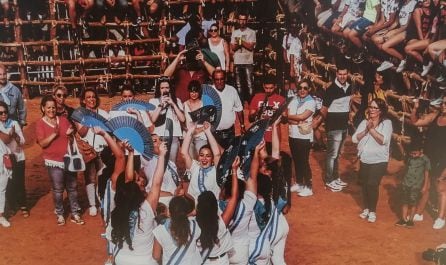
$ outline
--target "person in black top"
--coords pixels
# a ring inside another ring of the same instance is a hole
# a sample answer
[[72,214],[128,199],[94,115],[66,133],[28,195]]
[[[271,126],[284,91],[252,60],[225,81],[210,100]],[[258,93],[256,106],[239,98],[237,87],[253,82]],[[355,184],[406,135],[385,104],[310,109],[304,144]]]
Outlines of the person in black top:
[[326,170],[325,181],[326,185],[331,191],[336,192],[341,191],[347,184],[340,179],[338,173],[338,157],[343,143],[346,137],[347,131],[350,107],[350,103],[352,92],[352,86],[347,82],[348,72],[346,65],[337,65],[336,78],[334,82],[327,88],[323,101],[321,112],[325,119],[328,147],[326,159]]

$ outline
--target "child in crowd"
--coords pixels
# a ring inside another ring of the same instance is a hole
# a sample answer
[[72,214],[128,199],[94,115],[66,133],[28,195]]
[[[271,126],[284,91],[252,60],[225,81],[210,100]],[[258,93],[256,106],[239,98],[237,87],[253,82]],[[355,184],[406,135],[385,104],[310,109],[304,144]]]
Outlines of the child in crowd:
[[422,144],[420,140],[416,139],[411,143],[409,150],[409,156],[406,162],[407,170],[401,185],[402,198],[401,219],[394,225],[410,228],[414,226],[414,216],[417,205],[421,197],[420,195],[426,192],[429,187],[429,173],[431,169],[431,166],[429,158],[423,154]]

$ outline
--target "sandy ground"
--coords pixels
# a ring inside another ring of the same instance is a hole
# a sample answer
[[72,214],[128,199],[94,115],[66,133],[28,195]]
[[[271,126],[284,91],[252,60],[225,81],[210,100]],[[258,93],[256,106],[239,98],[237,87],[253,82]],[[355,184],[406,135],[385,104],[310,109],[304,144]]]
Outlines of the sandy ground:
[[[426,213],[424,222],[419,223],[412,229],[398,228],[393,225],[397,221],[398,205],[396,187],[402,166],[400,162],[392,160],[389,167],[389,173],[382,182],[377,213],[378,219],[376,223],[370,224],[358,217],[361,207],[361,201],[357,179],[354,146],[347,143],[341,162],[341,176],[351,185],[342,192],[333,193],[324,189],[322,182],[323,164],[325,153],[317,152],[311,153],[311,163],[313,174],[315,196],[300,199],[293,193],[293,206],[287,217],[290,227],[286,249],[286,264],[378,264],[387,265],[431,264],[421,260],[421,251],[446,241],[446,229],[438,231],[432,229],[433,218]],[[40,99],[28,100],[28,125],[25,130],[27,142],[25,149],[26,155],[26,182],[28,201],[31,208],[31,216],[25,220],[19,213],[10,219],[12,226],[8,229],[0,228],[0,265],[83,264],[103,264],[105,257],[105,240],[99,236],[103,231],[101,217],[91,217],[86,212],[84,218],[87,224],[80,226],[69,222],[64,226],[60,227],[56,225],[50,188],[50,182],[43,164],[40,147],[35,143],[35,121],[41,117],[39,109]],[[85,210],[87,204],[83,178],[79,175],[79,188],[81,204]],[[116,97],[112,99],[102,98],[104,109],[109,109],[112,102],[116,102],[120,99]],[[67,99],[70,105],[77,106],[77,99]],[[284,150],[289,149],[284,142]]]

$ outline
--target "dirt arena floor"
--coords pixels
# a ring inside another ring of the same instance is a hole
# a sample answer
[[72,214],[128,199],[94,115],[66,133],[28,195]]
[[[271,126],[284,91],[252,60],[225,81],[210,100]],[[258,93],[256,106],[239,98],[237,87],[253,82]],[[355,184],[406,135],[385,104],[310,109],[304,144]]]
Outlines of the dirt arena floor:
[[[350,184],[343,192],[333,193],[323,188],[322,175],[324,167],[325,152],[312,152],[311,157],[315,195],[307,198],[299,198],[293,193],[293,206],[287,217],[290,227],[286,248],[286,264],[369,264],[389,265],[434,264],[422,261],[421,252],[427,248],[432,248],[446,241],[446,229],[438,231],[432,229],[433,219],[430,215],[425,213],[425,221],[417,224],[412,230],[393,226],[397,220],[398,206],[396,189],[403,163],[392,160],[389,166],[389,172],[382,182],[377,213],[377,222],[371,225],[358,217],[361,209],[360,189],[357,183],[357,164],[353,145],[348,141],[341,160],[341,177]],[[105,260],[105,240],[100,237],[103,230],[100,216],[91,217],[84,213],[85,225],[79,226],[69,222],[64,226],[57,226],[50,189],[50,182],[43,164],[40,147],[36,144],[35,133],[35,121],[42,117],[39,108],[40,99],[28,100],[28,125],[25,129],[26,145],[26,184],[28,200],[31,208],[31,216],[25,220],[19,213],[10,219],[12,226],[8,229],[0,228],[0,265],[39,265],[48,264],[91,265],[102,264]],[[83,177],[79,176],[80,201],[84,209],[88,207],[85,193]],[[119,97],[111,99],[103,97],[101,107],[108,110],[113,102],[117,102]],[[72,106],[77,106],[78,100],[70,98],[67,103]],[[288,150],[286,141],[283,145],[284,150]]]

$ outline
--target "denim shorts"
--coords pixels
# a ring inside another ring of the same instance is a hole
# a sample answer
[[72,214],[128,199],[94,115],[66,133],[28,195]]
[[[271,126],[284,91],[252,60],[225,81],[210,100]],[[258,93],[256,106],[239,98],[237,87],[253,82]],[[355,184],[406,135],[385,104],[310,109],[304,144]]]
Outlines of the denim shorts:
[[333,20],[338,18],[341,13],[342,12],[334,11],[333,12],[333,13],[326,21],[323,25],[325,28],[330,29],[332,28],[333,24]]
[[360,34],[358,35],[360,35],[364,34],[367,30],[367,27],[372,26],[370,25],[374,24],[373,22],[363,17],[362,17],[357,20],[351,25],[348,27],[353,30],[354,30]]

